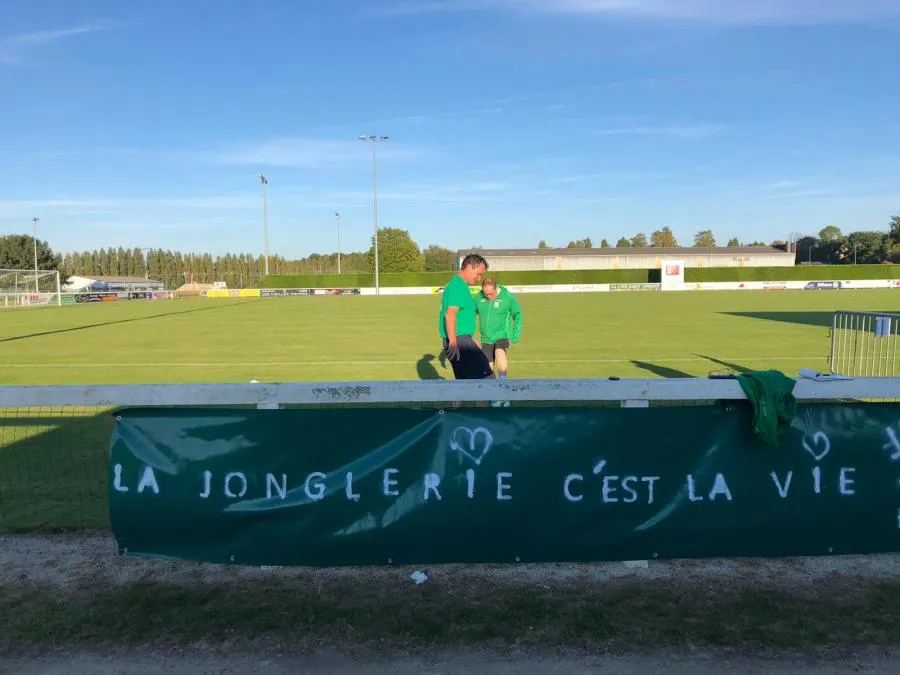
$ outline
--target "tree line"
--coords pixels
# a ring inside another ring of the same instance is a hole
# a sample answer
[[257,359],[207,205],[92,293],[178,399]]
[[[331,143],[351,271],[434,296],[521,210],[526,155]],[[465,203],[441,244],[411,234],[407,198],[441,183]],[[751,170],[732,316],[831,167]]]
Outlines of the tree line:
[[[232,288],[257,288],[265,275],[265,259],[259,255],[243,253],[214,256],[208,253],[190,253],[174,250],[113,247],[61,254],[54,252],[47,241],[37,240],[37,268],[44,270],[58,270],[63,278],[107,276],[143,277],[163,282],[169,290],[190,282],[205,283],[224,281]],[[797,264],[868,264],[900,261],[900,216],[893,216],[887,232],[861,231],[845,234],[836,226],[825,227],[815,236],[800,237],[793,242],[777,241],[767,244],[757,241],[742,244],[737,238],[728,239],[727,246],[772,246],[797,252]],[[456,253],[435,243],[422,249],[412,238],[408,231],[398,228],[381,228],[378,234],[380,271],[384,273],[407,272],[452,272],[456,266]],[[338,264],[338,253],[314,253],[304,258],[290,259],[275,254],[269,257],[269,274],[337,274],[339,263],[341,273],[370,273],[374,271],[374,236],[369,251],[342,253]],[[34,239],[29,235],[0,236],[0,269],[34,269]],[[651,233],[649,239],[644,233],[618,238],[616,248],[675,247],[679,245],[670,228],[664,227]],[[709,229],[696,232],[692,246],[704,248],[717,247],[717,239]],[[568,242],[567,248],[593,248],[591,237]],[[609,241],[602,239],[599,248],[610,248]],[[540,241],[537,248],[550,248],[546,241]]]
[[[900,216],[892,216],[887,231],[857,231],[844,235],[839,227],[831,225],[822,229],[816,237],[810,236],[800,237],[793,241],[776,240],[768,244],[760,241],[742,242],[733,237],[727,241],[726,247],[753,246],[770,246],[797,253],[797,264],[873,264],[900,262]],[[616,243],[616,248],[674,248],[680,246],[669,226],[651,232],[649,239],[643,232],[630,237],[621,236]],[[694,235],[692,246],[699,248],[713,248],[719,245],[712,230],[704,229]],[[565,248],[594,248],[590,236],[580,240],[570,241]],[[610,248],[609,242],[605,238],[600,241],[599,248]],[[545,240],[541,240],[536,248],[551,248]]]
[[[37,244],[38,268],[42,270],[58,270],[64,280],[72,276],[95,277],[101,276],[138,277],[161,281],[168,290],[190,282],[206,284],[223,280],[231,288],[248,288],[259,287],[265,275],[265,258],[261,255],[243,253],[214,256],[208,253],[192,253],[175,250],[112,247],[59,254],[53,251],[48,241],[38,239]],[[423,250],[413,241],[408,231],[397,228],[384,228],[379,231],[379,248],[380,272],[441,271],[451,272],[456,268],[455,251],[433,244]],[[269,274],[336,274],[339,268],[342,273],[374,273],[374,237],[369,251],[342,253],[338,264],[338,253],[314,253],[301,259],[288,259],[279,255],[269,255]],[[0,269],[34,270],[34,239],[29,235],[9,235],[0,238]]]

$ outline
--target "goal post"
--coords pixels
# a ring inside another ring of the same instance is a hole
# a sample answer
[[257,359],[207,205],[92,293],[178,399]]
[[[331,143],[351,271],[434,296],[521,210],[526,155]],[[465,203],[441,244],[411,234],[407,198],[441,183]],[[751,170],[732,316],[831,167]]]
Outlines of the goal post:
[[42,270],[0,269],[0,308],[9,307],[45,306],[53,304],[58,306],[62,305],[61,276],[58,270]]

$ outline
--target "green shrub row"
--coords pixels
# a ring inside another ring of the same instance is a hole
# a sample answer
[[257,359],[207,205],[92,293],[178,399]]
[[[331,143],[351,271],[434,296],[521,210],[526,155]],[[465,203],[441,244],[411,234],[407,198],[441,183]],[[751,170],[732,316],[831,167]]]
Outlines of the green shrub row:
[[[592,284],[617,283],[648,283],[655,277],[654,281],[659,282],[660,270],[573,270],[569,271],[540,271],[500,272],[491,275],[504,285]],[[345,274],[341,275],[328,274],[324,275],[272,275],[264,279],[264,288],[351,288],[374,287],[375,282],[374,274]],[[445,285],[455,272],[434,272],[432,273],[402,273],[380,274],[379,284],[384,287],[437,287]]]
[[900,266],[876,264],[874,265],[820,265],[798,266],[788,268],[780,267],[732,268],[686,268],[685,273],[685,282],[764,281],[812,281],[890,279],[900,278]]
[[[768,281],[894,279],[900,279],[900,266],[888,265],[816,265],[788,267],[713,268],[689,268],[685,270],[685,282]],[[493,275],[504,285],[601,284],[660,283],[660,269],[647,270],[588,270],[498,272]],[[375,287],[374,274],[327,274],[323,275],[272,275],[264,279],[264,288],[352,288]],[[381,287],[442,287],[452,276],[453,272],[434,272],[430,273],[397,273],[381,274],[379,280]]]

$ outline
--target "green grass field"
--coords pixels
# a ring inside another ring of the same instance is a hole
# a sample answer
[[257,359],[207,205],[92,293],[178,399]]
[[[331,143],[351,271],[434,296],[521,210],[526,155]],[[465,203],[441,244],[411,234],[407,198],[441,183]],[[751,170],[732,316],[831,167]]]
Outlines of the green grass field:
[[[787,596],[781,591],[717,589],[691,593],[669,582],[652,585],[583,584],[567,589],[539,585],[528,588],[449,591],[439,586],[379,589],[362,583],[283,586],[267,577],[253,583],[180,589],[152,584],[115,588],[74,601],[54,588],[17,582],[0,587],[0,644],[140,643],[272,637],[333,643],[338,638],[412,644],[465,644],[490,639],[519,644],[569,645],[605,649],[612,645],[814,646],[819,645],[900,644],[891,602],[900,592],[895,584],[861,584],[841,595],[826,583],[820,597]],[[0,384],[57,384],[368,380],[452,377],[437,357],[437,297],[310,297],[291,299],[164,301],[0,311]],[[512,351],[512,376],[526,378],[705,376],[712,371],[777,368],[793,376],[799,367],[826,368],[830,319],[835,309],[892,311],[900,304],[900,295],[891,291],[750,292],[523,295],[524,341]],[[0,408],[0,533],[107,530],[107,447],[113,420],[95,409],[45,410]],[[391,616],[391,621],[358,618]]]
[[[452,377],[437,357],[437,298],[384,296],[129,302],[0,312],[0,384],[67,384],[286,381],[383,380]],[[892,290],[874,291],[626,293],[586,294],[522,294],[520,298],[524,314],[523,340],[511,353],[511,377],[528,378],[701,376],[727,368],[777,368],[794,375],[800,367],[826,368],[830,317],[835,308],[890,311],[900,306],[900,297]]]
[[[438,357],[436,329],[437,297],[316,297],[277,299],[129,302],[0,312],[0,383],[38,385],[116,383],[377,380],[453,377]],[[830,319],[835,308],[892,311],[900,298],[894,291],[784,292],[780,293],[747,292],[521,295],[524,317],[523,341],[512,352],[512,377],[530,378],[704,376],[713,371],[776,368],[793,375],[801,367],[826,368]],[[43,531],[93,529],[106,527],[106,449],[112,420],[97,409],[64,410],[0,409],[0,531]]]

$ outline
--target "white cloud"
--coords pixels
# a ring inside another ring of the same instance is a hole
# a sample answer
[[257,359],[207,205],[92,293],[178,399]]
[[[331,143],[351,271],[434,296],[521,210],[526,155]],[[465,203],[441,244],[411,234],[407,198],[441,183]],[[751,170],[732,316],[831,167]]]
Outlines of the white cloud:
[[392,14],[419,14],[431,12],[474,10],[515,10],[529,12],[656,20],[679,20],[708,23],[761,24],[867,23],[880,19],[900,18],[900,3],[894,0],[770,0],[442,0],[407,1],[394,6]]
[[[263,167],[315,168],[349,164],[359,164],[371,151],[369,146],[356,139],[342,140],[334,140],[303,138],[286,138],[245,144],[223,150],[195,154],[199,158],[222,164],[247,165]],[[419,150],[403,146],[398,147],[387,141],[379,145],[379,155],[395,159],[409,159],[421,156]]]
[[764,186],[763,189],[766,190],[782,190],[792,188],[796,188],[800,186],[800,183],[796,181],[784,180],[774,182]]
[[682,125],[646,126],[615,127],[595,131],[595,135],[603,136],[624,135],[647,136],[666,136],[687,139],[702,139],[725,131],[722,125],[702,123],[700,124]]
[[117,24],[109,22],[86,24],[60,29],[33,31],[0,38],[0,62],[13,63],[20,63],[28,50],[38,47],[48,45],[73,37],[117,28]]

